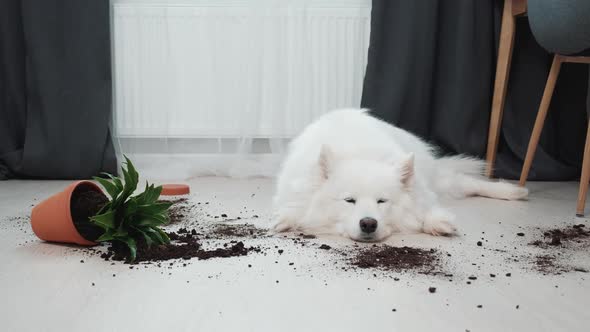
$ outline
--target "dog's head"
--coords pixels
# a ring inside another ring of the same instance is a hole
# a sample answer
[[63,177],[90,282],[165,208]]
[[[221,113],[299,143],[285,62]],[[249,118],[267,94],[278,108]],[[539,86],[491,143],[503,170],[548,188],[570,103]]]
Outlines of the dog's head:
[[321,196],[321,215],[335,223],[335,227],[353,240],[362,241],[380,241],[391,235],[396,226],[396,218],[401,218],[409,200],[414,172],[414,160],[413,155],[409,155],[406,159],[399,163],[382,162],[367,160],[353,160],[341,159],[334,155],[328,147],[322,147],[318,163],[321,181],[321,185],[317,194]]

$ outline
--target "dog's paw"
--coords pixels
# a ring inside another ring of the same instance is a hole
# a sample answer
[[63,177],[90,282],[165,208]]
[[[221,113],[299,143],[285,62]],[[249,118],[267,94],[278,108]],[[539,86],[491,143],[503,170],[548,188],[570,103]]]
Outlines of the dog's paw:
[[501,181],[493,183],[494,189],[489,196],[490,197],[507,200],[521,200],[526,199],[529,193],[528,189],[508,182]]
[[527,188],[513,185],[507,192],[506,199],[509,200],[522,200],[528,197],[529,191]]
[[455,218],[453,214],[445,210],[441,209],[435,209],[428,213],[425,217],[422,230],[425,233],[435,236],[448,236],[456,234],[457,228],[451,223]]

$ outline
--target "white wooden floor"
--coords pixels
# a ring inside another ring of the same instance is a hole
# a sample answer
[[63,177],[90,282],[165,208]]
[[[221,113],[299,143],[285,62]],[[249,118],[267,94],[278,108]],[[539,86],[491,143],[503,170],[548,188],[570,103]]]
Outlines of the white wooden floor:
[[[267,248],[266,254],[254,254],[239,258],[192,261],[185,268],[181,265],[129,269],[128,265],[110,263],[67,246],[44,243],[33,237],[27,218],[32,205],[65,186],[68,182],[30,181],[0,182],[0,324],[3,331],[368,331],[590,331],[590,274],[581,272],[545,276],[533,270],[529,256],[541,250],[525,244],[541,231],[535,228],[589,222],[574,217],[577,183],[531,183],[532,194],[528,202],[506,202],[475,198],[450,203],[458,217],[457,223],[463,235],[455,238],[434,238],[423,235],[394,236],[389,244],[438,248],[451,254],[445,261],[452,278],[390,273],[374,277],[372,271],[343,271],[344,261],[332,251],[317,250],[317,246],[302,247],[280,237],[256,241]],[[272,182],[268,180],[233,180],[217,178],[205,178],[192,181],[193,201],[210,202],[204,213],[236,215],[246,207],[247,214],[261,216],[250,221],[263,227],[268,221]],[[564,252],[565,263],[590,270],[590,251]],[[320,238],[309,242],[343,248],[351,245],[350,241],[332,238]],[[465,283],[472,274],[478,278],[469,285]],[[203,223],[216,222],[199,215]],[[279,256],[275,245],[286,251]],[[428,290],[430,286],[438,288],[433,295]],[[517,232],[525,232],[524,238],[516,236]],[[476,246],[483,236],[483,246]]]

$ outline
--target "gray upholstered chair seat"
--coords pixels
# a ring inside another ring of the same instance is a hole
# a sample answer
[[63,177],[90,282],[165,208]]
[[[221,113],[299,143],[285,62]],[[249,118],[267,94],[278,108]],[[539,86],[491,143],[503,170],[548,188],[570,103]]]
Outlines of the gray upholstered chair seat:
[[590,0],[528,0],[528,9],[529,23],[532,31],[539,44],[551,52],[566,55],[571,55],[586,51],[590,49]]

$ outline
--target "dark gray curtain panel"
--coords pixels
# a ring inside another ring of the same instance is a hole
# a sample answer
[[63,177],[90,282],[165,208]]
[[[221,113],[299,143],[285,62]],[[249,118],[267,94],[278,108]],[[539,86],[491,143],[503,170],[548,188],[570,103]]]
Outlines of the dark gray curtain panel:
[[116,159],[109,131],[109,124],[111,113],[111,79],[109,1],[83,0],[0,0],[0,179],[16,178],[72,179],[87,178],[102,171],[116,172]]
[[[366,75],[361,106],[372,109],[375,116],[415,133],[429,141],[438,145],[447,153],[463,153],[484,158],[486,148],[503,1],[439,0],[408,1],[404,0],[373,0],[371,34]],[[515,43],[495,175],[513,180],[519,177],[526,150],[553,56],[537,43],[532,35],[526,18],[518,18]],[[562,69],[529,178],[536,180],[571,180],[579,177],[586,131],[586,97],[588,89],[588,69],[584,65],[566,64]]]

